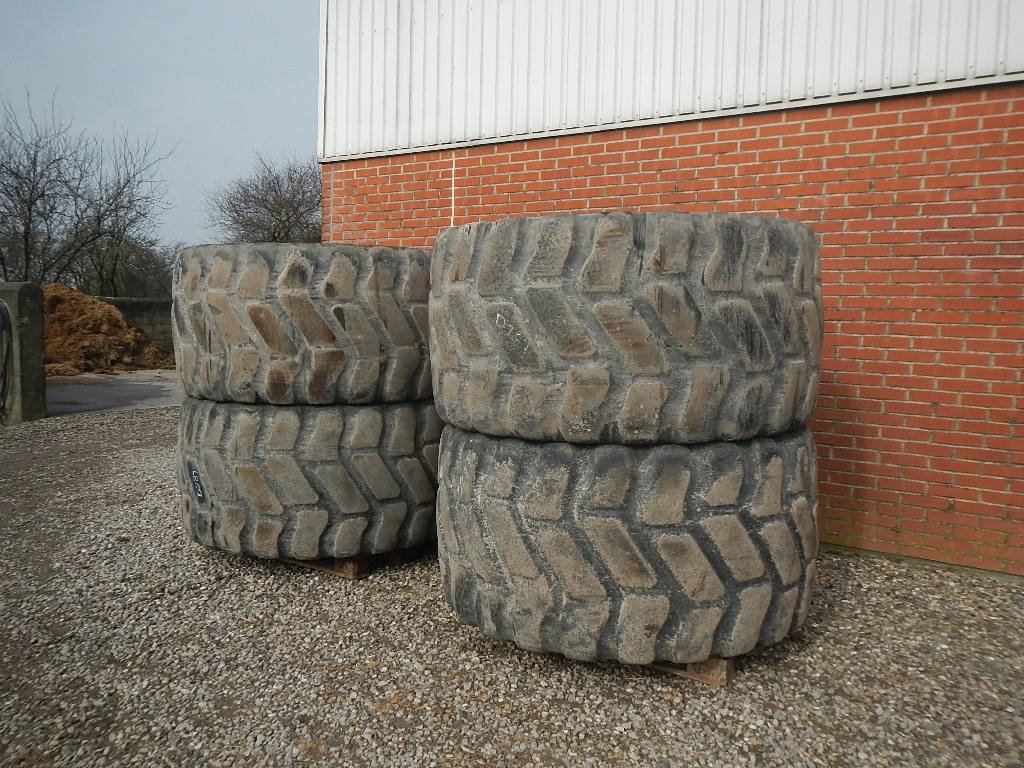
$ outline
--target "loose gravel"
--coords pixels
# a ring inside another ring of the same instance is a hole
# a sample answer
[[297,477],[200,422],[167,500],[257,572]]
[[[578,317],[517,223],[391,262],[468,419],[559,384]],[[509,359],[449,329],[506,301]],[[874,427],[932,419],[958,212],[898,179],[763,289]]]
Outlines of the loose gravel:
[[271,562],[207,551],[189,542],[181,529],[173,470],[177,408],[78,415],[7,428],[0,433],[0,756],[3,765],[45,765],[668,766],[1021,765],[1024,740],[1024,588],[1019,581],[834,552],[820,556],[818,593],[803,632],[771,649],[739,659],[734,683],[721,690],[640,668],[572,662],[494,642],[458,622],[442,600],[437,562],[429,560],[383,570],[360,582]]

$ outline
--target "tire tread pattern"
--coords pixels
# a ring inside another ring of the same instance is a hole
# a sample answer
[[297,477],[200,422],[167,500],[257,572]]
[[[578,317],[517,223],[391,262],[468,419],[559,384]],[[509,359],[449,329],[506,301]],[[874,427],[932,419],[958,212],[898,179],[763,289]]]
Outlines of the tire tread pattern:
[[813,589],[818,538],[814,448],[810,432],[803,427],[781,436],[695,446],[580,446],[489,437],[447,426],[442,434],[437,512],[439,556],[446,598],[462,622],[479,627],[485,634],[532,650],[557,653],[583,660],[611,659],[634,664],[695,662],[714,656],[729,657],[779,641],[803,624]]
[[412,547],[435,538],[435,505],[438,445],[441,425],[431,401],[379,406],[265,406],[184,399],[179,430],[178,474],[183,522],[192,539],[211,548],[269,558],[315,559],[348,557]]
[[172,331],[178,371],[187,396],[224,402],[286,404],[322,404],[414,401],[431,397],[427,320],[429,252],[414,249],[318,244],[209,245],[185,248],[177,256],[173,273]]
[[435,401],[444,422],[490,435],[585,443],[617,442],[622,444],[697,443],[781,433],[807,422],[818,388],[822,314],[817,247],[813,231],[802,223],[764,217],[665,213],[615,213],[482,222],[445,231],[436,242],[431,269],[430,332]]

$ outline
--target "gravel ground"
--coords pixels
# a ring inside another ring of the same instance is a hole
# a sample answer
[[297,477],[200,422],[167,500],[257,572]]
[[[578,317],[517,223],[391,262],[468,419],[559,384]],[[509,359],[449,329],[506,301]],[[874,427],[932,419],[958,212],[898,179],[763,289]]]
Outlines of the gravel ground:
[[441,598],[437,564],[430,560],[384,570],[358,583],[285,565],[210,552],[188,542],[180,528],[173,468],[177,408],[66,416],[0,431],[0,546],[5,565],[0,576],[0,761],[5,765],[147,765],[588,766],[1021,765],[1024,738],[1024,589],[1020,582],[841,553],[821,555],[819,593],[803,632],[769,650],[739,659],[734,683],[721,690],[642,669],[608,664],[588,665],[520,651],[459,624]]

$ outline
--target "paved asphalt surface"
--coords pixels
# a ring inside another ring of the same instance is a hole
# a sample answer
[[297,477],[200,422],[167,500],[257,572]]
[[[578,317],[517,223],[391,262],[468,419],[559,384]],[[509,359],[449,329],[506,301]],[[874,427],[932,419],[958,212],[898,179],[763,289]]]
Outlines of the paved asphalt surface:
[[77,376],[51,376],[46,379],[47,416],[53,416],[92,411],[170,407],[181,405],[183,393],[175,370],[151,370],[127,372],[112,375],[98,374],[84,374]]

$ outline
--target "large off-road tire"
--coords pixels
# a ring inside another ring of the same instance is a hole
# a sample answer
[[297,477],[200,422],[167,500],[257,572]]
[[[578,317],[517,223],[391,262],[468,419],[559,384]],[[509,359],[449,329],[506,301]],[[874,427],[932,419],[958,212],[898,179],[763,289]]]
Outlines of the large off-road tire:
[[290,404],[397,402],[431,398],[427,333],[428,253],[422,250],[321,244],[202,245],[181,250],[175,262],[172,311],[175,360],[187,396],[224,402]]
[[184,524],[193,539],[209,547],[266,558],[313,559],[385,552],[433,540],[436,534],[434,510],[438,443],[441,425],[431,401],[393,405],[357,406],[269,406],[219,403],[186,398],[181,411],[178,472]]
[[430,334],[435,400],[443,421],[489,435],[586,443],[696,443],[782,433],[807,421],[817,394],[822,326],[817,250],[814,232],[806,225],[781,219],[731,215],[692,215],[669,212],[642,214],[615,213],[485,222],[448,230],[439,237],[433,255],[430,303]]
[[812,437],[806,428],[769,438],[694,446],[579,446],[563,443],[539,444],[466,432],[448,425],[442,435],[437,510],[439,551],[445,595],[461,620],[498,639],[511,640],[523,648],[587,660],[611,659],[634,664],[695,662],[712,656],[731,657],[780,640],[804,622],[813,588],[817,547],[815,458]]

